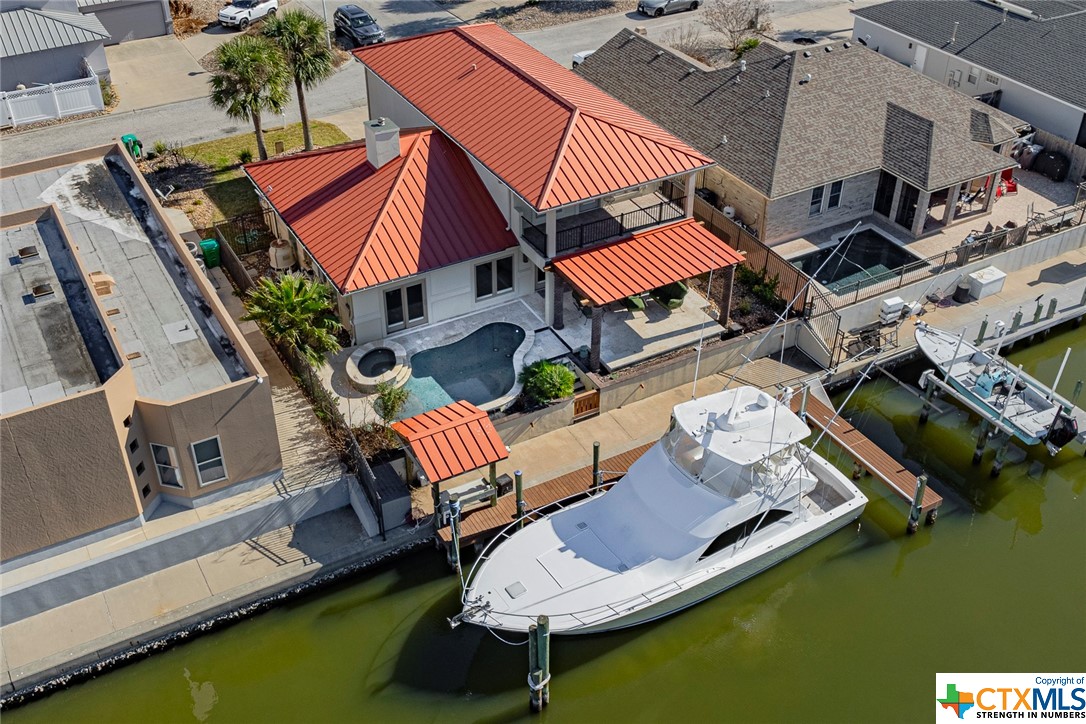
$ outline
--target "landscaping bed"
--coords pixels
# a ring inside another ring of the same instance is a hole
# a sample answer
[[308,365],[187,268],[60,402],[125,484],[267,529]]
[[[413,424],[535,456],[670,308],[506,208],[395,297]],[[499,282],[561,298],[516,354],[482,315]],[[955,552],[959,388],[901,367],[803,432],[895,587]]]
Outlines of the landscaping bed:
[[[139,162],[140,169],[152,187],[165,193],[171,186],[175,187],[164,205],[183,209],[197,229],[208,228],[218,221],[261,211],[259,202],[251,183],[241,169],[243,157],[256,159],[256,136],[252,132],[179,148],[161,141],[144,145],[146,157]],[[264,132],[266,145],[272,151],[277,141],[283,141],[285,155],[303,150],[301,124],[294,124],[287,127]],[[315,147],[326,147],[346,142],[350,139],[334,125],[313,120],[310,125]]]
[[[775,295],[776,283],[771,279],[766,279],[744,266],[738,266],[736,272],[735,283],[732,295],[731,321],[742,326],[745,331],[754,331],[773,324],[786,302]],[[717,301],[719,297],[719,277],[714,275],[712,292],[707,288],[708,275],[702,275],[688,281],[691,287],[708,300],[713,315],[719,319],[719,311]]]

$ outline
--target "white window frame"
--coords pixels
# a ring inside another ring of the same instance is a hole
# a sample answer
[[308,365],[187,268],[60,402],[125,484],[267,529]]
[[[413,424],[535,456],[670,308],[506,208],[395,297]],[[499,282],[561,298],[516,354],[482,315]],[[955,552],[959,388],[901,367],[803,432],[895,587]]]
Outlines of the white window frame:
[[[840,207],[841,199],[843,192],[843,180],[838,180],[829,184],[829,191],[826,195],[826,202],[825,209],[832,209]],[[836,186],[836,201],[834,200],[835,188]]]
[[[388,334],[428,323],[428,291],[425,278],[395,287],[381,288],[382,321]],[[413,320],[409,318],[408,307],[407,289],[414,286],[420,286],[422,293],[423,314],[421,318]],[[403,321],[395,325],[389,324],[386,294],[394,291],[398,292],[402,303]]]
[[[475,301],[478,302],[513,293],[516,287],[517,267],[514,255],[508,255],[477,263],[472,266],[472,282]],[[498,290],[497,267],[498,262],[506,259],[510,260],[511,268],[511,284],[508,289]],[[480,295],[477,280],[477,271],[479,266],[488,266],[490,270],[491,286],[491,294]]]
[[[201,487],[223,481],[229,478],[228,470],[225,463],[220,436],[217,435],[197,441],[190,444],[190,449],[196,470],[199,483]],[[200,462],[196,457],[195,446],[215,439],[219,454],[217,459],[222,467],[223,473],[222,477],[211,480],[204,480],[200,465],[206,464],[211,461]]]
[[[812,188],[808,204],[809,212],[809,218],[817,216],[823,213],[826,197],[825,190],[825,186],[820,186]],[[815,197],[818,193],[817,210],[815,207]]]
[[1000,78],[992,73],[985,72],[985,81],[990,84],[998,86],[1000,83]]
[[[149,443],[151,451],[152,460],[156,468],[156,475],[160,485],[165,488],[174,489],[184,489],[183,479],[175,449],[171,446],[150,442]],[[169,483],[164,481],[161,472],[162,467],[171,468],[178,483]],[[163,464],[158,462],[155,451],[156,448],[166,449],[168,458],[169,464]]]
[[974,85],[978,83],[980,71],[978,67],[970,67],[967,76],[967,83]]

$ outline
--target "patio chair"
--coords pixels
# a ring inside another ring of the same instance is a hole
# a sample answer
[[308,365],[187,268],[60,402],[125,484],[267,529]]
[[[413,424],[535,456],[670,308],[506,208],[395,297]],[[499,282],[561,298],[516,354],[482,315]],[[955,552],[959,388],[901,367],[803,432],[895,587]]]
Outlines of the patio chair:
[[688,291],[686,285],[681,282],[674,282],[654,289],[651,294],[655,301],[670,311],[677,309],[682,306],[683,301]]
[[623,306],[629,311],[634,312],[641,311],[645,311],[646,307],[645,299],[640,295],[635,295],[624,298],[622,301]]

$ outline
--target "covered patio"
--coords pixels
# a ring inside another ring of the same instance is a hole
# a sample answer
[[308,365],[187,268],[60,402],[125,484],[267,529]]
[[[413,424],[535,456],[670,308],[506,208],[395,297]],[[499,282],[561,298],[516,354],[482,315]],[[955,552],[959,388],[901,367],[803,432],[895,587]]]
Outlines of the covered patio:
[[[726,323],[734,284],[735,265],[742,261],[741,255],[691,218],[677,223],[636,234],[618,241],[555,259],[551,267],[557,277],[552,328],[565,339],[567,324],[583,335],[587,330],[588,368],[597,373],[604,365],[610,370],[696,342],[706,322],[713,321],[703,310],[709,305],[697,294],[687,291],[680,301],[674,299],[666,306],[654,301],[645,301],[643,295],[662,289],[708,272],[720,273],[718,308],[725,311],[721,322]],[[603,337],[606,318],[608,330],[616,338],[605,343]],[[567,318],[567,308],[572,306],[573,318]]]

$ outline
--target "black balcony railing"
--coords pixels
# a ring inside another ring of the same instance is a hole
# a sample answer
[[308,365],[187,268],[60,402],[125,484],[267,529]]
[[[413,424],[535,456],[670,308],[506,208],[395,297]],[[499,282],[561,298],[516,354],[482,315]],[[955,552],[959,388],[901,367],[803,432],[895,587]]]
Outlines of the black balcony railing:
[[[577,216],[560,220],[556,236],[556,256],[594,245],[603,241],[679,219],[684,215],[682,209],[670,202],[661,202],[654,205],[583,223],[562,226],[562,222],[576,221]],[[546,230],[544,225],[535,225],[522,217],[522,238],[543,255],[547,257],[546,242]]]

